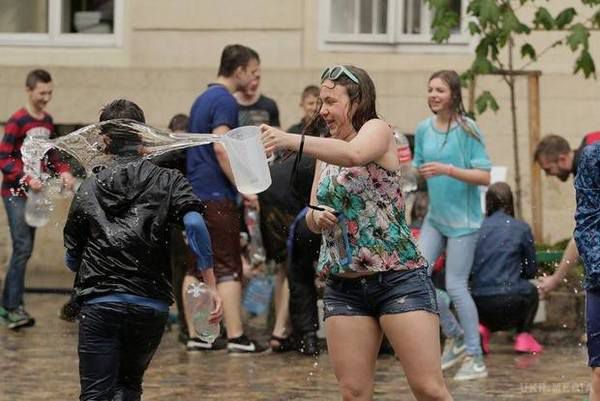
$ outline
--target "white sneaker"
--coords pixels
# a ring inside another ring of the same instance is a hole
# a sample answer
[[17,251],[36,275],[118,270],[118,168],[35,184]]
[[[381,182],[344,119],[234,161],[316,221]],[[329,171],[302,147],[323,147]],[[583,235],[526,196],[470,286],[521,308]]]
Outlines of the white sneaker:
[[462,365],[455,375],[454,380],[460,381],[484,378],[488,376],[488,372],[483,360],[483,356],[475,356],[467,355],[464,359],[464,361]]
[[453,337],[449,338],[445,341],[443,353],[441,359],[441,364],[442,370],[446,370],[461,361],[465,354],[465,346],[463,336],[459,337]]

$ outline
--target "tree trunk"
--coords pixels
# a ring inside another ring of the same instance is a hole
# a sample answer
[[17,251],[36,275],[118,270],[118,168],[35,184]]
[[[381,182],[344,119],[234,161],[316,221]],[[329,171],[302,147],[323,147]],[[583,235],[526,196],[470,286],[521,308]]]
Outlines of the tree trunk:
[[[516,110],[515,80],[515,76],[511,74],[507,77],[507,81],[510,92],[510,98],[511,110],[513,150],[515,171],[515,178],[516,216],[517,218],[522,219],[522,194],[521,173],[519,156],[517,119]],[[513,42],[511,37],[508,43],[508,54],[509,56],[508,71],[514,71],[513,60]]]

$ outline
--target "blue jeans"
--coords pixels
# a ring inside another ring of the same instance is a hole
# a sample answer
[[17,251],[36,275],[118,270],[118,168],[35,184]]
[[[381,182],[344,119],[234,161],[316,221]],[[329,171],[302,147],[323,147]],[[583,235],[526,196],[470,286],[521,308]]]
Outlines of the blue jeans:
[[12,252],[5,280],[2,298],[2,304],[5,309],[14,309],[23,304],[24,285],[26,266],[28,261],[31,256],[33,249],[35,233],[35,228],[28,226],[25,220],[25,212],[26,198],[15,196],[3,197],[3,200],[8,220],[12,243]]
[[479,322],[477,308],[468,289],[468,281],[472,267],[478,234],[475,233],[458,237],[445,237],[435,228],[426,219],[422,227],[419,238],[419,244],[424,256],[431,266],[446,247],[445,281],[448,294],[457,311],[460,324],[459,326],[450,310],[441,303],[440,310],[440,323],[445,334],[452,336],[460,335],[460,327],[462,327],[467,353],[474,356],[482,355],[479,334]]
[[124,303],[83,304],[79,317],[79,342],[78,349],[81,392],[80,401],[139,401],[141,397],[143,376],[160,343],[166,325],[168,314],[146,306]]

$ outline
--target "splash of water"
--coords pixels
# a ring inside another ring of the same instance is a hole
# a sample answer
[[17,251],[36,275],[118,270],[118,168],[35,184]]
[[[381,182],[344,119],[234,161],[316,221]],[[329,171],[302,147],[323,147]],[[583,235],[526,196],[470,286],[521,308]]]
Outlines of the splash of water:
[[88,175],[92,173],[99,167],[107,167],[115,163],[118,154],[135,152],[142,157],[153,157],[170,151],[217,141],[218,137],[212,135],[178,134],[160,130],[131,120],[122,119],[118,120],[111,120],[89,125],[66,135],[53,140],[45,139],[35,136],[26,138],[22,148],[23,161],[26,167],[26,173],[39,177],[39,164],[50,149],[56,149],[69,155],[84,169]]
[[255,193],[263,191],[270,185],[271,181],[265,154],[256,127],[241,127],[223,135],[188,133],[174,133],[156,128],[129,119],[116,119],[89,125],[62,137],[53,140],[34,137],[25,142],[22,149],[23,160],[26,166],[32,166],[26,172],[38,177],[40,161],[50,149],[55,149],[68,155],[73,159],[90,175],[99,167],[108,167],[116,163],[119,155],[126,154],[149,158],[155,157],[171,151],[217,142],[223,143],[230,159],[238,190],[244,193]]

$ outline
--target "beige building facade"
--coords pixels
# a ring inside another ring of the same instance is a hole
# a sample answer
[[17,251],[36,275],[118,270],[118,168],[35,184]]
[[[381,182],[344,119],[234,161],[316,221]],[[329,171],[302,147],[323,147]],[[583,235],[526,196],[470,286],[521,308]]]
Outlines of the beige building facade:
[[[84,124],[96,121],[99,108],[110,99],[127,97],[141,105],[151,125],[164,127],[172,115],[181,112],[187,113],[194,99],[216,75],[221,50],[226,44],[239,43],[255,48],[261,56],[264,93],[278,102],[283,127],[287,127],[300,119],[299,96],[305,85],[317,83],[323,67],[336,63],[356,64],[366,69],[373,77],[378,93],[378,109],[383,118],[404,132],[412,132],[419,121],[430,114],[426,104],[426,87],[428,76],[438,69],[466,70],[473,58],[474,40],[465,33],[467,21],[464,17],[449,44],[438,45],[430,42],[429,11],[417,0],[102,0],[95,9],[78,0],[0,0],[0,119],[4,121],[25,102],[24,79],[27,71],[36,67],[47,68],[54,77],[55,93],[49,109],[57,124]],[[578,145],[584,133],[600,128],[594,116],[600,105],[600,83],[572,75],[574,57],[567,49],[554,49],[528,68],[540,70],[541,126],[542,135],[552,132],[566,137],[573,146]],[[514,185],[514,173],[508,89],[498,76],[478,79],[478,90],[492,90],[501,106],[499,113],[488,112],[478,118],[493,165],[508,166],[508,182]],[[552,242],[568,237],[573,230],[574,194],[572,183],[542,178],[544,234],[538,241]],[[69,201],[60,201],[53,223],[39,230],[31,269],[54,269],[62,267],[62,225]],[[523,172],[525,220],[531,220],[529,181],[531,160],[529,152],[527,109],[527,82],[523,80],[518,83],[519,156]],[[540,50],[565,34],[533,33],[527,39]],[[11,252],[7,225],[0,235],[0,258],[5,261]],[[592,55],[600,54],[600,40],[595,32],[590,39]],[[550,1],[551,12],[563,8],[568,1]],[[108,10],[109,17],[97,20],[98,12]],[[464,14],[467,2],[463,0],[458,10]],[[523,17],[531,20],[530,10],[523,9]],[[2,209],[0,221],[6,220]]]

